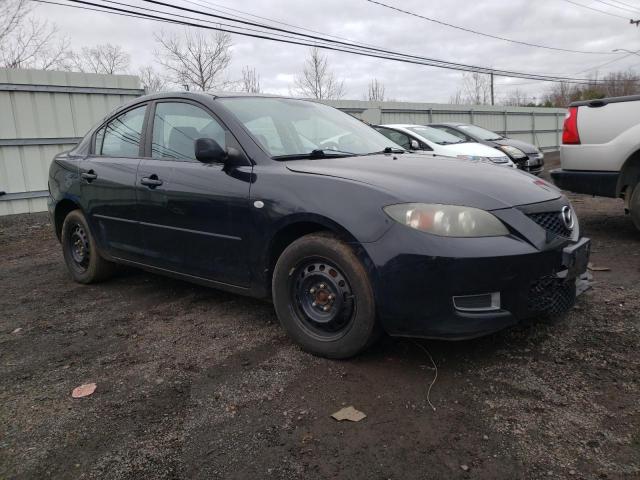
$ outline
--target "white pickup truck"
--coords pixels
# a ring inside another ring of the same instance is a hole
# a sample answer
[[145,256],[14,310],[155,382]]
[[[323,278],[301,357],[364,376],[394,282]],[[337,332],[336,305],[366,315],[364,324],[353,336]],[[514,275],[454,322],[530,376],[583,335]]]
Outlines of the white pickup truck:
[[550,172],[555,185],[563,189],[575,192],[624,199],[626,212],[630,213],[636,228],[640,228],[640,95],[575,102],[570,104],[564,125],[561,150],[561,168]]

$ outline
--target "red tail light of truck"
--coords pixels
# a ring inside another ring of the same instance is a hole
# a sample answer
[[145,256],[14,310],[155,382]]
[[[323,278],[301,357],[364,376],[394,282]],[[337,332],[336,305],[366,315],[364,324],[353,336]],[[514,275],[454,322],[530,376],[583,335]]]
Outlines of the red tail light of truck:
[[569,107],[567,115],[565,116],[563,129],[562,140],[562,144],[581,144],[580,139],[578,131],[577,121],[578,111],[578,107]]

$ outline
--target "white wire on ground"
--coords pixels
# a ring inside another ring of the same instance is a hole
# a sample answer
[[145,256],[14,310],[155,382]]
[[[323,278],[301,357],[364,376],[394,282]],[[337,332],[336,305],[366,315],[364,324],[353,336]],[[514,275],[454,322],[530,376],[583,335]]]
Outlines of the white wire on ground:
[[429,386],[427,393],[427,402],[435,412],[436,408],[430,400],[430,395],[432,388],[436,381],[438,377],[438,369],[436,364],[427,348],[420,344],[416,341],[412,340],[414,344],[426,352],[435,370],[435,374],[431,383]]

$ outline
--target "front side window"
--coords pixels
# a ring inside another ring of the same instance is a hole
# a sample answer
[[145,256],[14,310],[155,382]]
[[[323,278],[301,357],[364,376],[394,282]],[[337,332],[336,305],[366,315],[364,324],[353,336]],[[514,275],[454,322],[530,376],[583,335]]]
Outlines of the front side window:
[[200,138],[211,138],[219,144],[221,148],[225,149],[225,130],[211,115],[201,108],[191,104],[175,102],[163,102],[156,105],[153,125],[152,148],[152,157],[158,159],[196,161],[195,152],[195,141]]
[[281,98],[255,97],[228,97],[215,100],[224,105],[244,126],[253,137],[273,158],[283,160],[309,157],[313,157],[322,151],[322,156],[348,155],[363,155],[383,151],[387,148],[398,149],[398,146],[366,124],[355,118],[334,108],[313,102]]
[[109,122],[96,136],[96,153],[106,156],[121,157],[138,157],[146,109],[146,105],[131,110],[117,117]]

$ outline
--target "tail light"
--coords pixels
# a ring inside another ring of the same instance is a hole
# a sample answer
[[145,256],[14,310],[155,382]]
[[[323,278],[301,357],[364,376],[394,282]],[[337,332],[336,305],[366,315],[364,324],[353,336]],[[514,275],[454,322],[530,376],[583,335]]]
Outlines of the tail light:
[[565,116],[563,129],[562,142],[564,144],[581,144],[580,139],[578,131],[577,121],[578,111],[578,107],[569,107],[567,115]]

